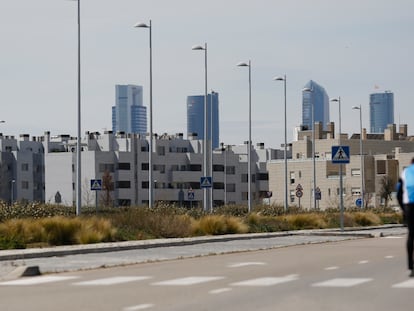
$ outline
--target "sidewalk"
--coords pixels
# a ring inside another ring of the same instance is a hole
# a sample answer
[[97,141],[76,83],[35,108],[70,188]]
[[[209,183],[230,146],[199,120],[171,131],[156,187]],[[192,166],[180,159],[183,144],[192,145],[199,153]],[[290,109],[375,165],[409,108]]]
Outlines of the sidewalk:
[[[42,272],[56,272],[95,268],[101,266],[112,266],[149,261],[156,261],[224,253],[229,252],[263,249],[313,243],[320,243],[341,240],[360,238],[368,238],[395,235],[406,235],[406,228],[400,225],[388,225],[378,227],[348,228],[342,232],[338,229],[305,230],[268,233],[225,235],[221,236],[209,236],[186,238],[160,239],[78,245],[62,246],[14,250],[0,250],[0,279],[7,277],[18,277],[26,273],[36,273],[36,268],[29,271],[23,267],[35,267],[40,265]],[[76,262],[86,262],[81,266],[74,264],[73,257],[77,257]],[[8,275],[14,270],[16,275]]]

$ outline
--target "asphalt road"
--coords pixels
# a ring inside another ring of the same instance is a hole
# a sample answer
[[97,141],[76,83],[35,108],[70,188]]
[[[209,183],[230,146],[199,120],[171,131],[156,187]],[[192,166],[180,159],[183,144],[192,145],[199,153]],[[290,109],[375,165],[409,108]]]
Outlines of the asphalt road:
[[[325,243],[309,243],[288,247],[281,247],[245,252],[233,252],[216,256],[201,256],[184,259],[177,259],[128,265],[117,267],[60,273],[0,282],[1,309],[10,311],[19,310],[112,310],[128,311],[139,310],[184,310],[236,310],[240,311],[249,310],[368,310],[385,311],[394,310],[403,311],[412,309],[412,300],[411,295],[414,291],[414,279],[410,279],[406,270],[405,235],[394,235],[383,237],[333,241]],[[68,259],[64,257],[59,259],[63,262]]]

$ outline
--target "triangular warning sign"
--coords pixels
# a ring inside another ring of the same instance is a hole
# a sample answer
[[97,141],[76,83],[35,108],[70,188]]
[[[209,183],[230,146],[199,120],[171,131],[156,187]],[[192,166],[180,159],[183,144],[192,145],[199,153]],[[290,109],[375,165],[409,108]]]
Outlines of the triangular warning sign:
[[340,145],[335,155],[333,156],[333,160],[340,161],[349,161],[349,157],[348,156],[344,150]]
[[201,185],[205,187],[207,187],[211,186],[210,182],[208,178],[204,178]]

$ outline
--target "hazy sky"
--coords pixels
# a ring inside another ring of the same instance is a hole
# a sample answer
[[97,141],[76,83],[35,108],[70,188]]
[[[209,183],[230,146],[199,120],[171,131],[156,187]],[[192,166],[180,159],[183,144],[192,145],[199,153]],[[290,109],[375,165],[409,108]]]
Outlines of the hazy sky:
[[[350,108],[354,105],[363,105],[363,126],[369,128],[369,93],[380,90],[394,91],[396,123],[406,123],[409,127],[409,134],[414,134],[413,92],[414,88],[414,0],[284,0],[208,0],[81,0],[82,80],[82,132],[111,130],[111,108],[115,100],[115,84],[138,84],[144,87],[144,105],[149,104],[149,50],[147,29],[132,28],[137,21],[148,22],[151,18],[153,25],[153,88],[154,132],[174,134],[180,132],[186,134],[186,96],[204,94],[204,52],[191,50],[192,45],[208,43],[208,88],[220,93],[220,140],[228,144],[239,144],[248,139],[248,68],[235,67],[238,62],[252,60],[252,143],[264,142],[266,146],[279,148],[284,136],[283,99],[283,83],[272,81],[274,76],[287,74],[288,139],[292,139],[292,129],[301,123],[301,88],[311,79],[323,86],[330,97],[342,96],[342,130],[349,133],[359,132],[359,112]],[[36,136],[50,130],[52,135],[69,134],[77,136],[77,1],[59,0],[3,0],[0,6],[0,98],[1,108],[0,119],[7,122],[0,125],[0,131],[7,135],[29,134]],[[330,120],[338,123],[338,105],[332,102]]]

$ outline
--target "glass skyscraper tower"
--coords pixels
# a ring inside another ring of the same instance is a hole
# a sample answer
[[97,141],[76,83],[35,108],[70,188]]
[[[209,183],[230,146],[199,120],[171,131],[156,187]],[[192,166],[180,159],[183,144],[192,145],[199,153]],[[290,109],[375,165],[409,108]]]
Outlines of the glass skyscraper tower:
[[114,133],[119,132],[142,134],[145,135],[147,132],[147,110],[145,106],[143,106],[143,90],[142,86],[132,85],[115,85],[116,93],[116,104],[112,108],[112,129]]
[[303,96],[302,101],[302,124],[306,129],[311,130],[313,129],[312,118],[312,103],[314,106],[314,122],[322,122],[323,129],[327,130],[327,126],[330,121],[329,112],[329,98],[324,88],[315,82],[311,80],[303,87],[313,90],[309,92],[302,92]]
[[370,94],[370,133],[383,133],[389,124],[394,124],[394,97],[393,93],[389,91],[386,91],[382,93],[376,93]]
[[[204,139],[204,95],[197,96],[187,96],[187,136],[194,134],[197,134],[198,139]],[[212,144],[213,148],[219,148],[219,94],[215,92],[207,95],[207,112],[208,110],[207,121],[209,126],[207,128],[207,137],[209,141],[211,138],[211,129],[212,131]],[[212,123],[212,129],[210,126]]]

